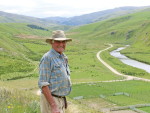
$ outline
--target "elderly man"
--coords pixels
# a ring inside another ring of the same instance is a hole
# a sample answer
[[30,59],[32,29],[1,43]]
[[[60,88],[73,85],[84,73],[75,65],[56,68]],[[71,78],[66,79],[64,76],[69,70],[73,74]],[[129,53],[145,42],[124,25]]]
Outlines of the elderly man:
[[66,43],[73,40],[71,39],[66,37],[63,31],[57,30],[59,31],[53,31],[52,36],[51,38],[47,39],[46,40],[47,43],[51,44],[52,47],[50,51],[43,55],[43,56],[40,61],[39,70],[39,78],[38,85],[41,91],[41,102],[40,100],[41,112],[44,113],[65,113],[65,109],[67,109],[67,102],[65,96],[69,94],[70,94],[72,88],[71,86],[70,73],[67,56],[63,53],[64,49],[65,51]]

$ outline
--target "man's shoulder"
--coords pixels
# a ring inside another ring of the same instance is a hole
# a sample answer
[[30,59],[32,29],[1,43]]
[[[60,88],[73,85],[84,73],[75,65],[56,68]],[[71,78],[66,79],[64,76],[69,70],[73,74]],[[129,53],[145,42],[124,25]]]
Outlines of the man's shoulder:
[[53,58],[54,56],[54,54],[51,50],[49,51],[43,55],[43,58],[48,57],[49,58]]
[[41,60],[48,59],[50,60],[54,58],[53,52],[50,51],[52,50],[49,51],[43,55],[43,58],[42,56]]

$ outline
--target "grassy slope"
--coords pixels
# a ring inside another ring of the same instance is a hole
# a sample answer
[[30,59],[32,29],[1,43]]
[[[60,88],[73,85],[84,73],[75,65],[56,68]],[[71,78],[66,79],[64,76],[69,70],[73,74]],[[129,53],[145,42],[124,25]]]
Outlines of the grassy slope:
[[[28,58],[30,53],[31,54],[30,50],[28,50],[23,43],[24,43],[23,40],[25,39],[21,39],[15,38],[15,35],[20,34],[27,34],[38,35],[42,37],[46,36],[50,36],[51,35],[51,31],[47,31],[41,30],[32,29],[26,26],[28,24],[1,24],[0,27],[0,47],[2,50],[0,51],[0,55],[2,60],[0,60],[0,68],[1,66],[0,74],[3,79],[5,76],[5,79],[10,78],[8,74],[6,77],[6,74],[16,72],[28,72],[32,71],[35,67],[35,66],[29,59],[25,58],[26,57],[22,54],[29,55],[27,56]],[[37,53],[32,53],[32,55],[35,54]],[[18,76],[19,74],[18,75],[16,74],[15,76]]]
[[[73,36],[82,36],[82,38],[82,39],[86,39],[86,40],[90,38],[91,39],[102,41],[103,40],[110,42],[113,41],[113,44],[116,41],[121,41],[123,43],[125,40],[125,43],[133,42],[132,39],[134,39],[134,37],[129,38],[131,39],[126,40],[126,33],[131,30],[132,31],[138,29],[142,29],[142,24],[149,21],[150,16],[148,15],[149,13],[149,11],[145,12],[140,12],[124,16],[108,20],[91,24],[86,25],[81,27],[78,29],[71,31],[72,32],[79,32],[79,34]],[[111,31],[112,33],[114,30],[115,34],[113,35],[111,35]],[[81,37],[75,37],[77,38],[81,38]]]
[[132,45],[133,46],[126,48],[128,49],[122,50],[122,52],[121,53],[126,55],[127,56],[131,58],[145,63],[150,64],[150,58],[149,60],[150,52],[150,31],[149,33],[150,29],[150,22],[148,21],[149,22],[145,22],[144,24],[134,31],[133,35],[132,33],[133,40],[135,40]]

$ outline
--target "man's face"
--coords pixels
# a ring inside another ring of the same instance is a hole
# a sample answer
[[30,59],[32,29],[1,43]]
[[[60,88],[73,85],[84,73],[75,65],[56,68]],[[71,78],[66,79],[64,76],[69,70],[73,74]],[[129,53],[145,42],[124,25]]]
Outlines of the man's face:
[[54,50],[57,51],[61,56],[62,54],[62,53],[65,49],[66,45],[66,41],[54,41],[54,44],[51,40],[50,42]]

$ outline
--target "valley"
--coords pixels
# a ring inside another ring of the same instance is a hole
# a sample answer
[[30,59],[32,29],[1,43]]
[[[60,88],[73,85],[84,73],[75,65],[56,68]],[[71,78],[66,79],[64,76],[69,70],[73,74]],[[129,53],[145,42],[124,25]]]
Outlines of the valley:
[[[130,58],[150,65],[150,20],[149,9],[122,16],[93,23],[87,24],[65,32],[66,36],[74,40],[68,44],[64,53],[68,56],[70,69],[71,71],[72,90],[71,94],[67,96],[69,106],[65,113],[81,113],[85,112],[90,113],[95,113],[110,112],[126,112],[129,110],[135,112],[139,111],[150,112],[149,102],[150,104],[150,93],[149,86],[150,74],[144,70],[127,65],[123,63],[116,58],[110,55],[110,51],[126,45],[132,45],[120,52]],[[7,110],[8,113],[25,113],[23,112],[32,113],[40,113],[40,105],[39,107],[40,96],[36,94],[39,89],[37,85],[39,75],[38,74],[38,70],[39,62],[44,53],[50,50],[51,46],[44,42],[46,38],[51,36],[52,30],[33,29],[29,27],[27,23],[1,23],[0,27],[0,95],[1,102],[0,103],[0,112],[3,113]],[[112,47],[108,44],[114,45]],[[77,97],[80,99],[73,99]],[[107,68],[111,68],[111,70]]]

